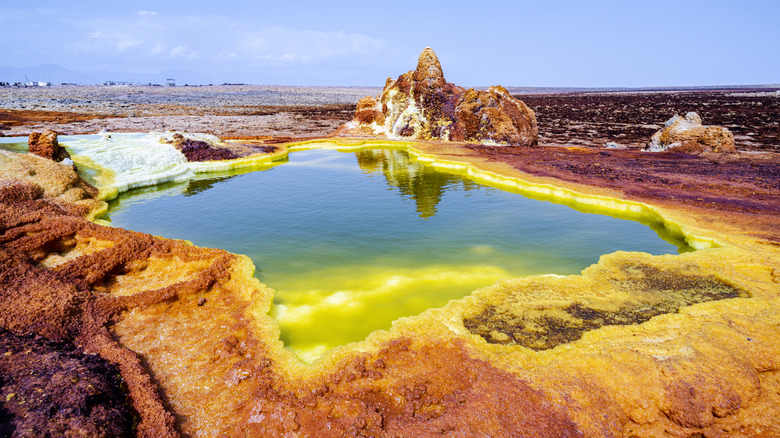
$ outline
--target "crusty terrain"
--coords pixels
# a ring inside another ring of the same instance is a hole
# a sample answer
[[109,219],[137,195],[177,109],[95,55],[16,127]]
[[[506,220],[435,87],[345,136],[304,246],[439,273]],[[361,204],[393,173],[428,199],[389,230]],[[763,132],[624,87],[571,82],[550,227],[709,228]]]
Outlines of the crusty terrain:
[[68,343],[56,343],[36,337],[14,335],[4,330],[0,332],[0,349],[4,354],[0,356],[0,396],[4,402],[0,411],[0,436],[37,436],[126,437],[132,436],[134,411],[126,404],[126,395],[122,388],[119,370],[105,359],[84,353]]
[[[242,86],[189,87],[135,87],[64,86],[58,87],[22,88],[0,87],[0,134],[28,136],[30,132],[51,128],[63,134],[95,133],[104,130],[123,132],[141,132],[173,130],[212,133],[224,138],[264,136],[301,138],[325,137],[354,117],[357,100],[367,95],[378,95],[382,88],[325,88]],[[641,149],[672,115],[696,111],[708,124],[724,126],[734,133],[737,149],[745,151],[777,151],[780,144],[780,95],[764,90],[725,90],[544,94],[515,94],[536,112],[540,145],[601,147],[609,141]]]
[[[62,209],[24,182],[8,183],[3,195],[2,252],[0,304],[7,309],[0,323],[14,334],[75,343],[81,349],[116,364],[125,380],[133,408],[140,413],[139,436],[154,436],[242,434],[247,431],[258,436],[296,431],[305,435],[332,436],[367,434],[372,436],[429,434],[446,429],[470,430],[474,433],[535,430],[542,436],[576,436],[576,429],[563,411],[546,401],[547,397],[481,358],[471,358],[462,340],[431,339],[430,343],[402,336],[381,343],[379,351],[347,354],[319,372],[300,370],[290,353],[280,348],[275,322],[266,315],[273,293],[252,279],[249,261],[218,250],[195,248],[188,244],[94,224]],[[301,377],[290,375],[299,369]]]
[[[268,314],[274,292],[252,278],[253,265],[244,257],[88,222],[83,217],[101,206],[59,163],[39,164],[36,157],[3,153],[2,169],[15,169],[0,189],[0,307],[0,327],[15,337],[72,346],[77,355],[96,354],[119,369],[138,421],[133,430],[140,436],[436,436],[763,437],[780,435],[780,221],[778,211],[780,161],[769,140],[736,154],[695,156],[670,152],[651,153],[630,149],[544,147],[544,111],[538,110],[542,146],[508,147],[416,142],[406,144],[420,159],[469,169],[478,178],[519,191],[553,192],[552,199],[590,212],[627,207],[625,214],[689,239],[703,249],[687,254],[659,256],[622,252],[606,255],[578,276],[507,279],[440,308],[397,321],[390,331],[373,333],[366,341],[337,348],[312,365],[302,365],[281,344],[276,323]],[[559,131],[546,138],[561,142],[576,135]],[[609,119],[595,119],[590,127],[617,126]],[[70,188],[79,186],[84,193],[70,199]],[[346,140],[341,144],[359,146],[364,140]],[[599,135],[581,137],[596,144]]]
[[780,97],[777,93],[751,89],[737,90],[725,90],[589,93],[542,94],[517,95],[536,112],[539,128],[539,143],[545,145],[568,146],[592,146],[601,147],[611,141],[623,145],[636,148],[644,147],[654,133],[670,118],[676,114],[683,115],[691,111],[697,112],[708,124],[722,126],[734,133],[737,150],[778,152],[780,148]]
[[[780,160],[780,154],[772,153],[730,155],[714,154],[692,155],[670,151],[657,153],[632,150],[618,150],[587,148],[538,147],[534,148],[473,146],[458,154],[509,165],[528,174],[557,181],[564,181],[586,187],[599,187],[601,192],[656,205],[681,214],[697,216],[705,228],[715,227],[734,233],[743,233],[779,244],[777,231],[780,226]],[[725,220],[716,220],[713,214]]]
[[95,133],[105,130],[117,132],[141,132],[174,130],[215,134],[221,137],[266,135],[305,138],[325,136],[352,117],[355,103],[364,95],[376,93],[378,89],[355,87],[332,88],[312,87],[235,86],[195,87],[102,86],[73,86],[26,88],[0,87],[0,132],[8,136],[28,135],[32,132],[50,128],[62,134],[82,134]]

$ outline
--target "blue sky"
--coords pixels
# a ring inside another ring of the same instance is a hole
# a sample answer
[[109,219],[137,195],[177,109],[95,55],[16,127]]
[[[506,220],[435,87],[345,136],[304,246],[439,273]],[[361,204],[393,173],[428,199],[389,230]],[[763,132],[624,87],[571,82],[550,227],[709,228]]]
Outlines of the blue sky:
[[208,73],[229,83],[234,78],[256,83],[306,83],[310,85],[359,85],[382,86],[388,76],[395,77],[413,68],[420,50],[429,45],[438,53],[447,80],[460,85],[627,87],[720,85],[780,83],[780,2],[767,0],[713,1],[462,1],[432,2],[399,0],[387,2],[366,1],[318,2],[277,1],[270,2],[198,1],[154,1],[136,0],[129,2],[39,0],[34,2],[4,2],[0,7],[0,24],[4,41],[0,48],[0,66],[24,67],[53,62],[71,70],[128,72],[128,76],[179,69]]

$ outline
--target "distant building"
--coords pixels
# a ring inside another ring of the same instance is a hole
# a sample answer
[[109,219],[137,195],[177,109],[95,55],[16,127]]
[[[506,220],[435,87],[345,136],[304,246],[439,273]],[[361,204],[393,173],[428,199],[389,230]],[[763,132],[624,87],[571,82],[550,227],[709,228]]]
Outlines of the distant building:
[[175,81],[176,80],[172,78],[168,78],[170,79],[167,79],[167,85],[170,86],[174,87],[176,86]]
[[24,82],[24,86],[27,87],[37,87],[52,86],[52,82],[38,81],[26,81],[28,82]]
[[131,82],[125,81],[106,81],[102,84],[105,86],[125,85],[131,85]]

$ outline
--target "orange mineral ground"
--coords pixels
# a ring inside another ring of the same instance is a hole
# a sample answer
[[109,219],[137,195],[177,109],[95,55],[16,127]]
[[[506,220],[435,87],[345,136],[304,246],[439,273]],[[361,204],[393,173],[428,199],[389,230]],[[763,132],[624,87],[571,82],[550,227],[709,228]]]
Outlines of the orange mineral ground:
[[[243,256],[89,222],[104,207],[95,190],[79,179],[72,167],[37,157],[0,151],[0,346],[0,431],[75,432],[85,436],[418,436],[757,437],[780,436],[780,159],[775,153],[701,154],[541,146],[507,147],[409,141],[407,148],[435,165],[460,166],[491,177],[605,208],[627,208],[687,237],[698,252],[660,256],[623,252],[608,254],[576,276],[541,276],[505,280],[439,308],[396,321],[391,330],[375,332],[364,341],[336,348],[308,366],[283,347],[275,320],[268,315],[274,292],[253,278],[254,265]],[[340,139],[340,145],[357,145],[366,140]]]

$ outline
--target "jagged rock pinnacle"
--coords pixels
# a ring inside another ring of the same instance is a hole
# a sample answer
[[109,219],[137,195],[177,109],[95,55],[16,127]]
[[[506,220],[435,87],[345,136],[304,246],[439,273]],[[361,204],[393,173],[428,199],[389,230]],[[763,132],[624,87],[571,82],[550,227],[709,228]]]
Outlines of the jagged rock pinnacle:
[[440,62],[436,54],[430,47],[426,47],[419,56],[416,69],[401,75],[395,80],[389,78],[379,98],[367,97],[358,102],[354,119],[340,128],[333,134],[338,136],[353,135],[369,135],[430,140],[532,146],[538,143],[538,128],[534,112],[521,101],[512,97],[502,86],[492,87],[487,91],[469,90],[447,82],[444,78]]
[[443,79],[443,72],[440,63],[436,54],[430,47],[426,47],[421,53],[418,59],[417,67],[415,73],[415,80],[434,79]]

